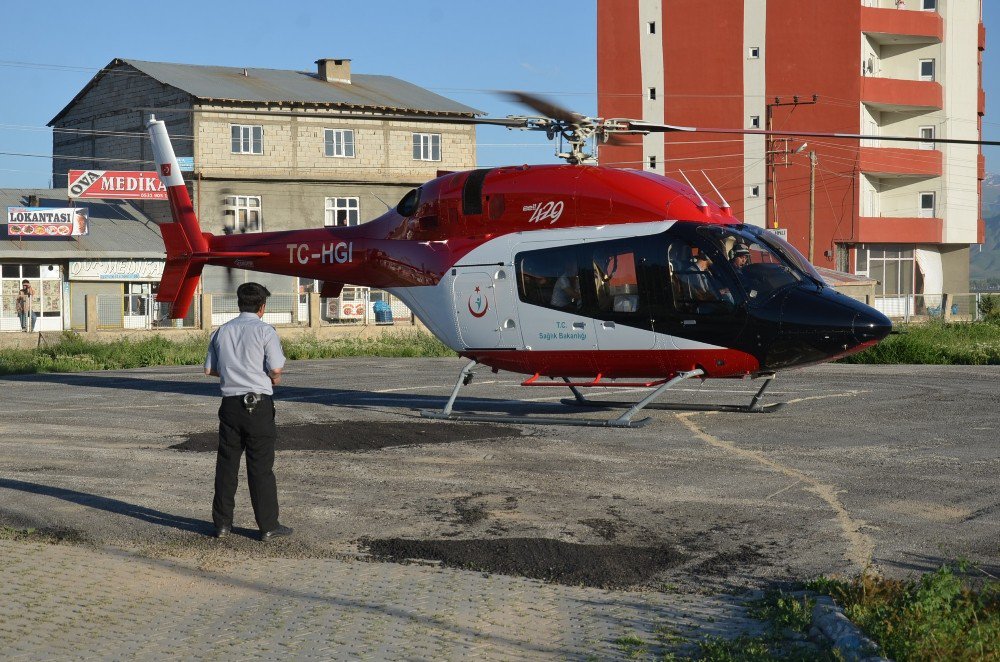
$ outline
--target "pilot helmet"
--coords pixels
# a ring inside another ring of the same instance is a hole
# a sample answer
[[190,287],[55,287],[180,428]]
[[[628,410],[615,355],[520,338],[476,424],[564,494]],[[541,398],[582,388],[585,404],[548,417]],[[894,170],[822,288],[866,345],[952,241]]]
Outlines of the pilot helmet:
[[750,257],[750,251],[748,247],[744,244],[738,242],[730,251],[729,256],[731,260],[737,257],[742,256]]

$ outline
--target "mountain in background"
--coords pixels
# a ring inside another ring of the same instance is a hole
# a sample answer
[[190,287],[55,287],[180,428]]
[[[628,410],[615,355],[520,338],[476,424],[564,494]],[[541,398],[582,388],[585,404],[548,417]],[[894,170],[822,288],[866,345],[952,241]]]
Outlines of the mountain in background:
[[982,217],[988,219],[993,217],[1000,216],[1000,175],[992,173],[987,173],[982,185]]
[[974,245],[970,247],[970,281],[983,281],[987,279],[1000,279],[1000,175],[988,173],[983,181],[982,194],[982,215],[985,220],[985,234],[984,243],[980,246]]

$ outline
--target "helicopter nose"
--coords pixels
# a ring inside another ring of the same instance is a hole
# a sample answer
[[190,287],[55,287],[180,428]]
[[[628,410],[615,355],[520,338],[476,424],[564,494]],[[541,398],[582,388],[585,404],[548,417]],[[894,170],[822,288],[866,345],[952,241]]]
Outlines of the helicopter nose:
[[853,324],[853,334],[858,343],[878,342],[885,338],[892,331],[892,324],[888,317],[877,310],[866,306],[867,310],[861,311],[855,316]]

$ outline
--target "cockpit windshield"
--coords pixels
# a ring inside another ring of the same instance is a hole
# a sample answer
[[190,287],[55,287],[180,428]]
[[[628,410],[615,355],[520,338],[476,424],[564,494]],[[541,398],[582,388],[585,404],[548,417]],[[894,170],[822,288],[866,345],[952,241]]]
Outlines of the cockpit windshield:
[[733,269],[751,304],[764,301],[780,290],[803,281],[823,283],[818,274],[806,260],[789,244],[772,233],[754,226],[708,226],[699,229],[699,233],[710,241]]
[[821,284],[825,284],[823,279],[813,266],[796,248],[776,234],[765,229],[750,225],[741,225],[740,229],[759,238],[782,256],[799,270]]

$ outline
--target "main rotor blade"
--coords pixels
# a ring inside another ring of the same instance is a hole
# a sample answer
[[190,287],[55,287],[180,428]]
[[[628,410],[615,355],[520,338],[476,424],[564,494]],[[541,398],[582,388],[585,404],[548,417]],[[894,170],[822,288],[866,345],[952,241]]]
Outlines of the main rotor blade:
[[585,118],[584,116],[569,110],[548,99],[536,94],[518,91],[506,91],[501,93],[506,98],[511,101],[524,105],[549,118],[574,124]]
[[988,146],[1000,146],[1000,141],[942,138],[930,138],[907,136],[895,136],[805,131],[782,130],[746,129],[736,129],[689,127],[652,123],[643,121],[629,120],[627,124],[629,128],[638,131],[647,131],[651,133],[664,133],[680,131],[699,133],[710,133],[727,134],[824,138],[854,140],[878,140],[904,142],[958,144]]

